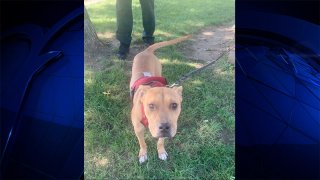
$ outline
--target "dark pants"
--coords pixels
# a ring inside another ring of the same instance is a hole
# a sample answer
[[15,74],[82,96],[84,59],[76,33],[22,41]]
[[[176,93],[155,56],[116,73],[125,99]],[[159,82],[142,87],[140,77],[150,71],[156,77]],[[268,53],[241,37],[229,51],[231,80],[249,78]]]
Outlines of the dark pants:
[[[132,0],[117,0],[116,3],[117,28],[116,37],[120,42],[126,44],[126,45],[130,45],[131,41],[131,37],[133,25],[132,6]],[[143,39],[154,39],[153,34],[155,30],[155,26],[154,5],[154,0],[140,0],[140,1],[142,12],[143,23],[144,31],[142,35]]]

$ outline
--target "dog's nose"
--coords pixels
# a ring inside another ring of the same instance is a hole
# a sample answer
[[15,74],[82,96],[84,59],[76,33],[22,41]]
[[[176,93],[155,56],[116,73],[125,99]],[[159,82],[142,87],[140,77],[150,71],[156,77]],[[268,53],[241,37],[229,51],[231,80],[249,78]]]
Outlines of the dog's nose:
[[161,123],[159,127],[160,131],[163,132],[169,132],[170,130],[170,124],[168,123]]
[[168,123],[161,123],[159,127],[159,137],[171,137],[171,131],[170,124]]

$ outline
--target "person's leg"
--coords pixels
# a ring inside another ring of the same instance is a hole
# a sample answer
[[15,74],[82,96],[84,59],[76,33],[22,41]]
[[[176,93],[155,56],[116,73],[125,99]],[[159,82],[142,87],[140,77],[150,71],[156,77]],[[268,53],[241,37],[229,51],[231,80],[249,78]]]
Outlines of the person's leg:
[[155,24],[154,5],[154,0],[140,0],[140,1],[142,12],[143,23],[144,31],[142,36],[145,43],[149,44],[153,44],[154,40],[154,38],[153,34],[155,30]]
[[125,59],[129,51],[129,46],[130,48],[132,29],[133,25],[132,6],[132,0],[117,0],[116,3],[116,9],[117,25],[116,38],[120,41],[120,45],[118,53],[118,57],[121,59]]

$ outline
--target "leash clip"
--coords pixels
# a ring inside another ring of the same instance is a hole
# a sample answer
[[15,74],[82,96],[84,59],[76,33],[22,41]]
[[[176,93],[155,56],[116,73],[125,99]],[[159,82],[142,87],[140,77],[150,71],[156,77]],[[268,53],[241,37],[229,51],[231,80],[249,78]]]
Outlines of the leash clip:
[[180,86],[178,85],[180,84],[174,83],[170,85],[167,85],[167,87],[172,88],[176,86]]

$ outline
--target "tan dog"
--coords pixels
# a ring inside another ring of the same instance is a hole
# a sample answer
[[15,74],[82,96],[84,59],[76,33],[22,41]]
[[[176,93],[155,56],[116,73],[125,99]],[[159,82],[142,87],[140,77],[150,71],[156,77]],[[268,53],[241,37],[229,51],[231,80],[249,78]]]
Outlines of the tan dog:
[[169,137],[174,137],[177,129],[177,121],[181,110],[182,94],[182,86],[170,88],[165,86],[166,81],[161,75],[162,68],[160,62],[154,54],[154,51],[158,48],[174,44],[185,40],[191,37],[191,35],[172,40],[158,43],[152,45],[142,52],[136,55],[133,62],[132,71],[132,75],[130,85],[131,90],[134,94],[133,101],[133,106],[131,116],[133,126],[140,145],[139,158],[139,162],[142,163],[147,160],[147,147],[144,138],[144,130],[148,127],[152,136],[159,139],[158,140],[157,144],[158,156],[161,160],[167,160],[168,155],[164,147],[164,138]]

